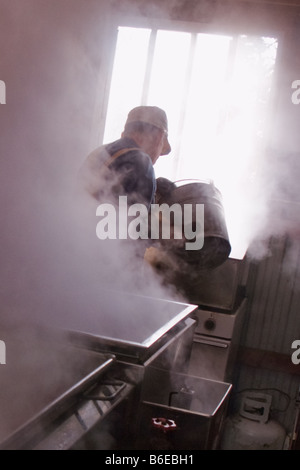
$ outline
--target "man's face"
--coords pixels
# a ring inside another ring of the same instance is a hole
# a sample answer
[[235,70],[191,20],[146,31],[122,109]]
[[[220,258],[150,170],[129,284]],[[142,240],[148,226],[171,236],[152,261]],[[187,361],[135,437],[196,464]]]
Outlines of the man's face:
[[152,141],[151,150],[150,148],[149,154],[153,164],[155,164],[158,159],[160,156],[165,154],[166,148],[168,142],[167,139],[167,135],[165,131],[159,129]]

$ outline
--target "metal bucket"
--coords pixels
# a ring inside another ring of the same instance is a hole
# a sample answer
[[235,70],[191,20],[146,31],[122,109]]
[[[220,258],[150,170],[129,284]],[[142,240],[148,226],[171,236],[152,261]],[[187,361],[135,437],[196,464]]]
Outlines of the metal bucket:
[[204,204],[204,244],[202,248],[198,250],[186,250],[184,244],[180,244],[177,240],[161,240],[163,248],[190,265],[199,269],[210,269],[219,266],[225,262],[229,255],[231,250],[222,201],[222,195],[212,182],[204,182],[196,180],[186,180],[193,181],[186,184],[185,180],[167,185],[164,180],[163,189],[161,192],[161,185],[158,183],[158,202],[160,205],[164,203],[170,206],[174,204],[179,204],[183,210],[186,204],[192,205],[192,211],[193,223],[195,222],[196,204]]
[[[151,266],[162,278],[166,285],[174,285],[187,299],[195,297],[195,288],[198,292],[199,280],[206,277],[209,272],[223,264],[228,258],[231,250],[222,201],[222,195],[212,182],[207,182],[196,180],[183,180],[174,183],[164,178],[158,178],[157,183],[157,194],[156,201],[158,205],[166,204],[170,207],[174,204],[179,204],[184,214],[184,205],[188,204],[192,206],[192,225],[195,226],[196,204],[204,204],[204,225],[203,229],[204,243],[200,249],[194,250],[186,249],[185,239],[179,240],[174,238],[164,239],[160,238],[160,245],[147,253],[146,259]],[[182,231],[184,234],[186,221],[182,217]]]
[[[139,410],[138,429],[136,444],[137,450],[213,450],[218,448],[224,420],[232,387],[229,383],[191,376],[170,371],[165,371],[152,367],[148,367],[145,372],[141,390],[141,402]],[[181,390],[186,391],[182,397]]]

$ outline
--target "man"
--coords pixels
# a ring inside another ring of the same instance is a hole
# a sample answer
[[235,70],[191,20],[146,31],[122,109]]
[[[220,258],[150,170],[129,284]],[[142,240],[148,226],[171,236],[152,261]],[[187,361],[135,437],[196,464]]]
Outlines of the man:
[[168,139],[168,125],[166,113],[157,106],[139,106],[129,112],[121,138],[111,143],[101,146],[88,156],[80,172],[85,189],[99,202],[107,201],[113,197],[116,203],[119,196],[127,196],[128,204],[140,203],[146,205],[148,209],[154,201],[156,186],[155,174],[153,167],[159,156],[169,154],[171,149]]

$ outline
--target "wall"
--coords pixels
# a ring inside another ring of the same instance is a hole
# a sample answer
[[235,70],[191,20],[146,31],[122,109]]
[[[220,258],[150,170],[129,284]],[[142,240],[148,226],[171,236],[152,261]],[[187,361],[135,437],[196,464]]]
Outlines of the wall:
[[279,421],[289,433],[293,430],[296,411],[296,403],[300,382],[300,365],[293,364],[292,359],[293,348],[292,343],[300,338],[299,308],[300,296],[300,240],[286,236],[270,238],[268,242],[268,253],[260,260],[251,260],[249,266],[247,288],[248,305],[245,323],[243,329],[234,384],[234,393],[232,403],[232,412],[237,412],[242,391],[252,389],[259,390],[271,394],[273,399],[271,411],[271,417]]

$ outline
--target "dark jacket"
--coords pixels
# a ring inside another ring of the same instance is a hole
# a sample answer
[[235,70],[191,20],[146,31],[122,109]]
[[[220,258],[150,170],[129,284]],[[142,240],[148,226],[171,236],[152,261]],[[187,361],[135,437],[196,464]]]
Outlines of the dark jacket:
[[85,188],[89,193],[99,201],[103,202],[111,197],[128,196],[128,204],[139,203],[145,204],[149,209],[154,200],[156,188],[155,174],[152,162],[149,156],[141,149],[137,145],[132,139],[125,137],[114,142],[102,146],[97,149],[88,156],[81,170],[81,174]]

